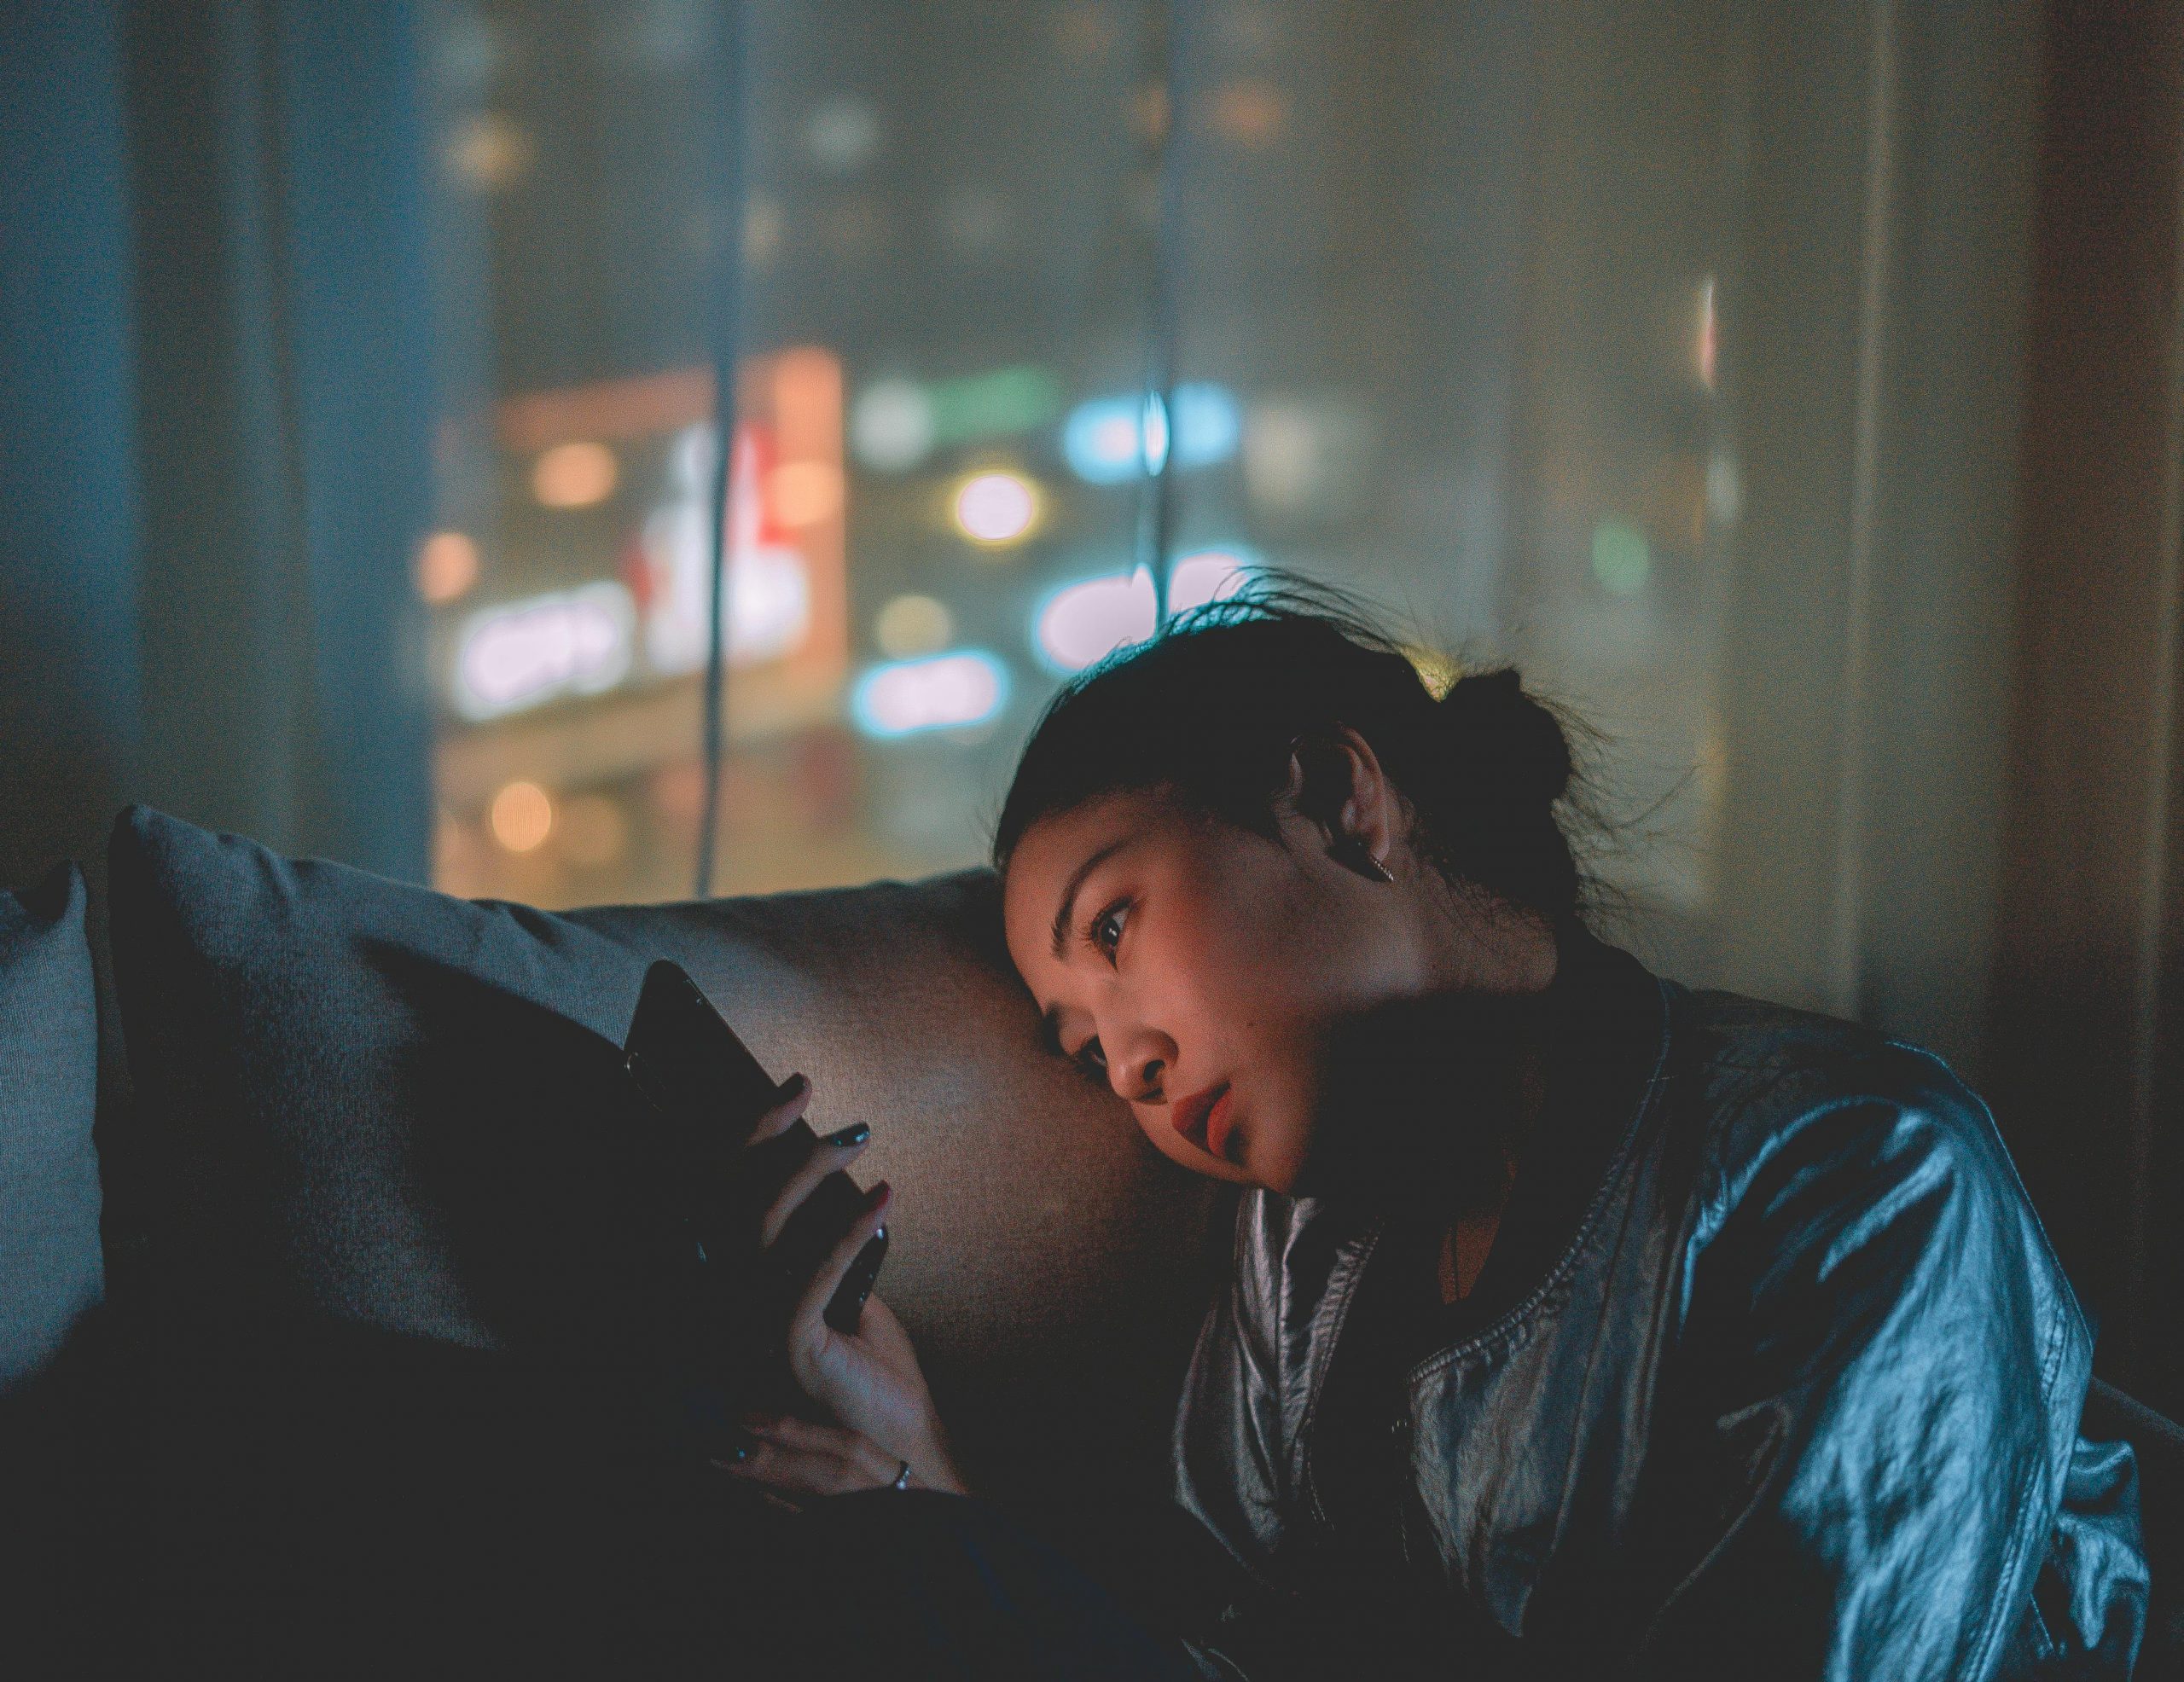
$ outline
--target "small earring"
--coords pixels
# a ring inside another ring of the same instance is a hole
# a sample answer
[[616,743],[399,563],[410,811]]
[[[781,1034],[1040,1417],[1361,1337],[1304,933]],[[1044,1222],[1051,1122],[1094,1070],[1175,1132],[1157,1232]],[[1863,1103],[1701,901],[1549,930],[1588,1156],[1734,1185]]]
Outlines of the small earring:
[[1385,862],[1373,854],[1361,838],[1346,836],[1332,850],[1339,861],[1361,874],[1374,878],[1385,884],[1393,884],[1396,879]]

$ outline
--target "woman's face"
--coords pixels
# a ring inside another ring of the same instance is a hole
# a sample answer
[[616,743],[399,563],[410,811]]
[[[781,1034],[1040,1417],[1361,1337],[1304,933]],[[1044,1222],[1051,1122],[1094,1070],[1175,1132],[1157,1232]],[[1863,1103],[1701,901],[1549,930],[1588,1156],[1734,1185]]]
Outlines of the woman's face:
[[1407,937],[1408,897],[1335,859],[1321,826],[1277,809],[1278,840],[1191,810],[1155,792],[1112,794],[1032,824],[1013,851],[1003,892],[1007,944],[1060,1049],[1130,1102],[1140,1128],[1160,1151],[1195,1172],[1288,1193],[1295,1186],[1324,1103],[1327,1041],[1340,1023],[1426,984],[1418,941]]

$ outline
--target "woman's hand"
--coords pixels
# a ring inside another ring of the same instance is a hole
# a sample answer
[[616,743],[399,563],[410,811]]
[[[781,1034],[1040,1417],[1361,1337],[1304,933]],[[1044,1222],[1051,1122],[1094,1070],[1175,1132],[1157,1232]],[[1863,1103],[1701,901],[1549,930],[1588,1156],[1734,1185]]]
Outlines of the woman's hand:
[[[885,1458],[886,1475],[875,1482],[892,1483],[903,1459],[911,1461],[914,1482],[966,1494],[910,1340],[898,1321],[877,1295],[867,1298],[857,1331],[845,1335],[827,1324],[823,1311],[864,1245],[883,1228],[892,1200],[889,1186],[882,1180],[797,1296],[788,1314],[785,1343],[790,1371],[799,1387],[831,1417],[832,1424],[799,1420],[793,1424],[816,1431],[830,1430],[861,1444],[862,1459]],[[834,1135],[839,1143],[813,1139],[809,1127],[798,1127],[810,1099],[810,1083],[795,1076],[784,1085],[784,1099],[760,1118],[751,1136],[752,1160],[770,1163],[771,1174],[762,1174],[755,1195],[765,1197],[786,1151],[794,1163],[765,1206],[758,1237],[761,1249],[770,1249],[826,1173],[847,1166],[868,1144],[868,1134]],[[805,1476],[839,1478],[855,1461],[838,1443],[823,1473],[799,1460]],[[788,1447],[778,1444],[765,1464],[778,1469]],[[794,1447],[807,1459],[815,1451],[808,1436]],[[791,1131],[810,1141],[799,1159]]]
[[969,1492],[950,1466],[921,1465],[916,1457],[895,1453],[855,1430],[787,1415],[745,1414],[739,1422],[752,1440],[750,1447],[733,1460],[716,1459],[713,1465],[728,1476],[759,1484],[771,1505],[799,1511],[806,1502],[826,1496],[894,1485],[907,1459],[910,1467],[905,1488],[931,1488],[967,1495]]

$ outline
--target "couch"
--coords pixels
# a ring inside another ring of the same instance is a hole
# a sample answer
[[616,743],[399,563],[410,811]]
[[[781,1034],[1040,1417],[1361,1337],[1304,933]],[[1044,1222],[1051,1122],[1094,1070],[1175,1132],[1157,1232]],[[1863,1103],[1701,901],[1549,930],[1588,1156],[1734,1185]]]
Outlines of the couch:
[[[0,1674],[47,1675],[735,1674],[733,1629],[691,1629],[691,1609],[718,1600],[703,1539],[720,1516],[689,1488],[661,1351],[664,1213],[616,1055],[648,964],[665,956],[685,966],[774,1072],[810,1075],[818,1126],[867,1117],[875,1138],[854,1172],[898,1188],[881,1291],[910,1330],[973,1484],[1089,1561],[1127,1553],[1132,1519],[1165,1503],[1166,1431],[1194,1331],[1226,1263],[1234,1192],[1179,1170],[1143,1141],[1124,1107],[1038,1048],[1035,1014],[1000,948],[996,884],[985,871],[816,893],[553,913],[441,896],[133,809],[117,821],[96,901],[73,866],[0,902]],[[2121,1394],[2096,1385],[2087,1428],[2140,1443],[2157,1592],[2144,1674],[2170,1674],[2184,1649],[2184,1615],[2170,1590],[2184,1494],[2184,1436]]]
[[775,1074],[808,1073],[821,1128],[864,1116],[875,1133],[854,1174],[897,1188],[881,1292],[909,1328],[973,1484],[1057,1534],[1163,1495],[1166,1429],[1193,1336],[1225,1257],[1231,1193],[1175,1168],[1141,1139],[1124,1109],[1038,1048],[1035,1013],[1005,960],[990,872],[825,892],[566,913],[453,899],[132,809],[116,823],[96,903],[73,867],[0,903],[0,1428],[6,1430],[10,1651],[38,1657],[25,1673],[500,1674],[595,1651],[636,1674],[691,1523],[660,1365],[661,1212],[616,1055],[649,961],[682,963]]

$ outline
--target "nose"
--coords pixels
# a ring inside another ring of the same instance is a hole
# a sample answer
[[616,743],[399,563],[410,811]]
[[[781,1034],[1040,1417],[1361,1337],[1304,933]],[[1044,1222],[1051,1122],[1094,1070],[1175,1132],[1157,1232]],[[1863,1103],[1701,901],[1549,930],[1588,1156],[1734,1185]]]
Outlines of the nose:
[[1108,1070],[1112,1088],[1126,1100],[1136,1103],[1159,1102],[1163,1096],[1163,1080],[1174,1061],[1175,1047],[1166,1036],[1149,1029],[1138,1028],[1126,1031],[1118,1043],[1108,1039]]

